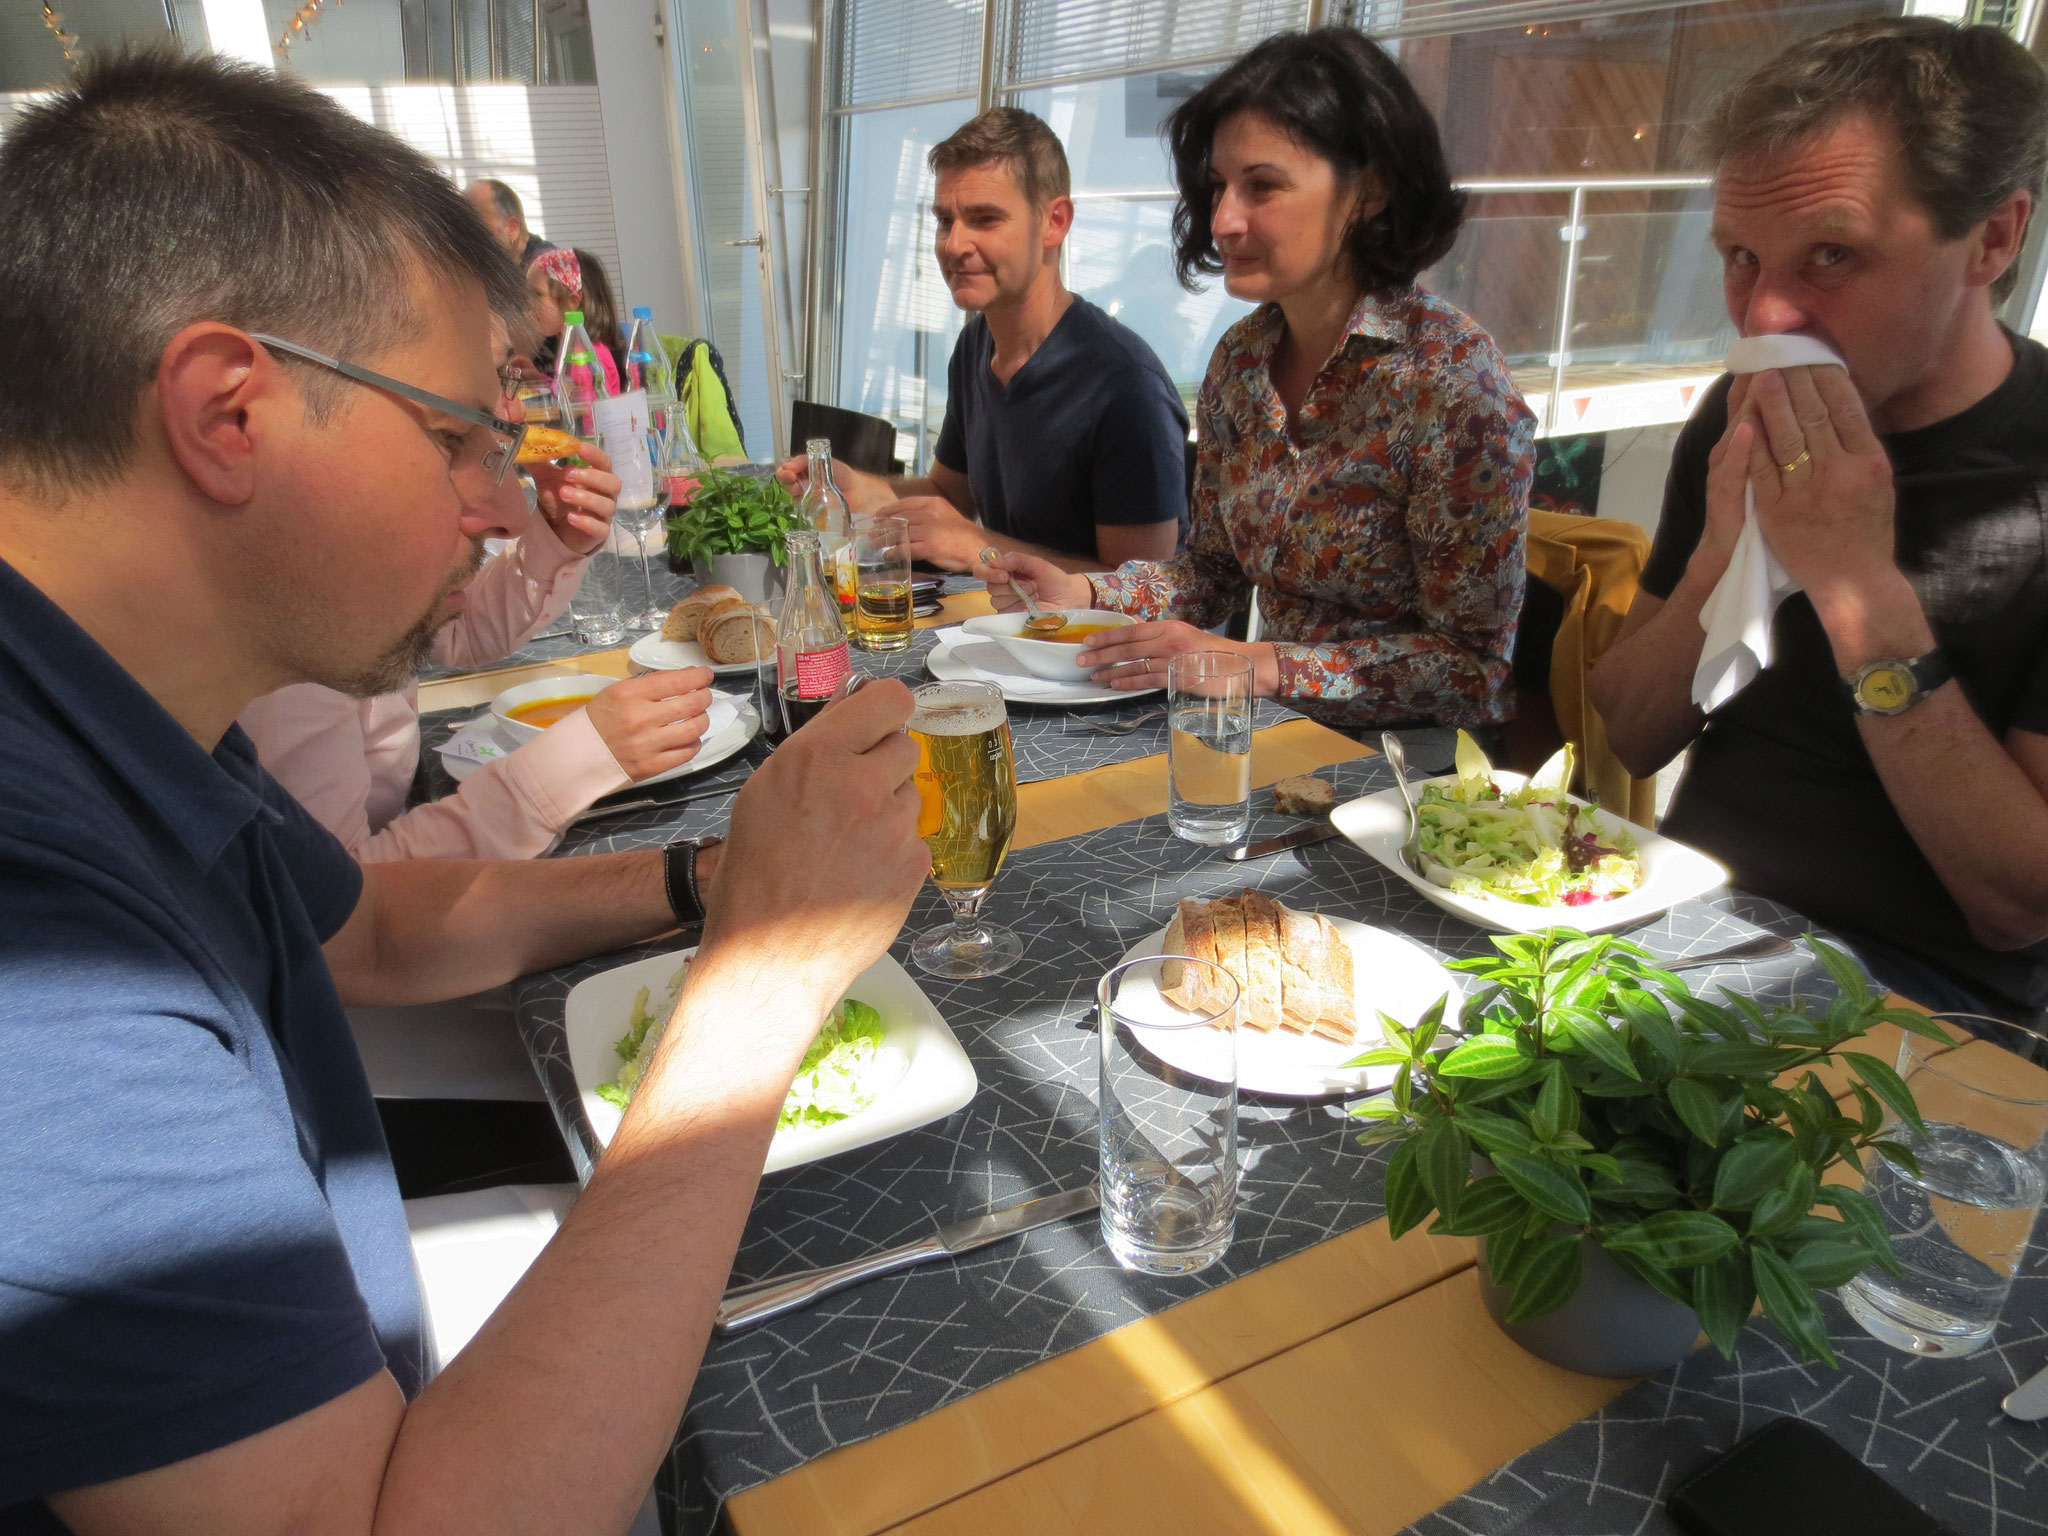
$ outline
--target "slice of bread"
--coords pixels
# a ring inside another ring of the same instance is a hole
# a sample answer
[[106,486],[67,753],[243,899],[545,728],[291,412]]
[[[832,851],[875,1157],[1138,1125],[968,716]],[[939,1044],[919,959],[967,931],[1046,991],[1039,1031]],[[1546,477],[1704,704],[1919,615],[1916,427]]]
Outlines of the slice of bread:
[[1355,978],[1353,959],[1349,944],[1325,916],[1317,914],[1315,920],[1324,937],[1325,965],[1320,980],[1324,989],[1326,1009],[1318,1024],[1318,1032],[1339,1040],[1350,1040],[1356,1037]]
[[1239,896],[1245,929],[1246,975],[1245,1023],[1262,1030],[1270,1030],[1282,1024],[1282,997],[1281,942],[1278,905],[1262,893],[1247,887]]
[[761,662],[772,663],[776,656],[776,629],[767,609],[735,599],[714,607],[705,617],[698,633],[698,642],[714,665]]
[[1282,778],[1273,785],[1274,809],[1281,814],[1305,817],[1327,816],[1335,806],[1335,792],[1332,783],[1316,776],[1305,774]]
[[1282,905],[1278,907],[1281,940],[1282,996],[1282,1023],[1289,1029],[1303,1033],[1311,1032],[1328,1010],[1320,978],[1325,965],[1323,932],[1313,916],[1302,914]]
[[743,601],[741,593],[728,585],[712,584],[700,588],[686,596],[674,606],[663,626],[662,635],[666,641],[697,641],[702,619],[721,602]]
[[1244,1006],[1248,987],[1245,945],[1245,924],[1241,902],[1233,898],[1221,898],[1208,904],[1217,963],[1239,982],[1239,1018],[1241,1022],[1251,1023]]
[[[1164,938],[1164,953],[1214,962],[1216,958],[1212,921],[1206,903],[1183,898]],[[1183,1009],[1205,1013],[1215,1010],[1221,998],[1211,975],[1204,967],[1188,967],[1176,960],[1167,960],[1161,965],[1161,991],[1167,1001]]]

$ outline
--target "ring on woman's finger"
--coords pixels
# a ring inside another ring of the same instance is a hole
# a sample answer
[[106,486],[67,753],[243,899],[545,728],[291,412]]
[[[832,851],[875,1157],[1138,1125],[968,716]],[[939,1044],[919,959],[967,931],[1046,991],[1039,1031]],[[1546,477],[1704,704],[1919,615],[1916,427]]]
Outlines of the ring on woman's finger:
[[1810,452],[1804,448],[1789,462],[1777,466],[1782,474],[1789,475],[1810,463]]

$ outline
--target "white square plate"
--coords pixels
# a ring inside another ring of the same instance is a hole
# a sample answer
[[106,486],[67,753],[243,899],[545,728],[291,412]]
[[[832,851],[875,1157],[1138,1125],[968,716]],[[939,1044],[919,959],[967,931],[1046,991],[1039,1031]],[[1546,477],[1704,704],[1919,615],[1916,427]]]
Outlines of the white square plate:
[[[1393,1066],[1351,1067],[1344,1064],[1385,1043],[1381,1011],[1410,1027],[1447,992],[1446,1024],[1457,1023],[1461,998],[1458,980],[1419,945],[1397,934],[1332,914],[1328,919],[1352,951],[1357,1039],[1347,1043],[1279,1028],[1266,1032],[1242,1026],[1237,1032],[1237,1084],[1242,1091],[1292,1098],[1352,1097],[1389,1087],[1398,1069]],[[1180,1012],[1162,998],[1150,976],[1129,975],[1118,993],[1117,1006],[1134,1020],[1148,1050],[1178,1069],[1213,1081],[1227,1063],[1223,1035],[1209,1027],[1145,1029],[1148,1018],[1170,1025],[1181,1021]],[[1126,952],[1124,962],[1164,953],[1164,927]]]
[[[979,1087],[974,1069],[949,1027],[920,988],[894,959],[885,954],[854,981],[848,993],[879,1010],[884,1030],[876,1072],[877,1096],[868,1108],[832,1125],[788,1127],[774,1135],[763,1172],[771,1173],[867,1145],[942,1118],[967,1105]],[[636,992],[645,985],[656,1005],[692,948],[643,959],[583,980],[567,995],[565,1016],[570,1062],[584,1110],[601,1146],[608,1146],[623,1112],[596,1094],[597,1084],[614,1080],[621,1062],[614,1045],[626,1032]],[[738,1016],[730,1022],[735,1029],[753,1028],[750,1019]]]
[[[1577,906],[1527,904],[1496,897],[1459,895],[1410,870],[1399,855],[1407,832],[1407,815],[1399,790],[1392,788],[1339,805],[1330,816],[1340,833],[1440,907],[1484,929],[1499,932],[1529,933],[1562,926],[1592,933],[1623,927],[1658,915],[1684,901],[1698,897],[1726,883],[1727,870],[1703,853],[1600,809],[1601,820],[1623,826],[1634,838],[1642,868],[1642,881],[1636,890],[1616,899]],[[1497,769],[1490,776],[1507,791],[1524,785],[1527,776]],[[1426,784],[1449,785],[1457,782],[1454,774],[1411,783],[1418,797]],[[1587,801],[1572,795],[1574,803],[1595,810]]]

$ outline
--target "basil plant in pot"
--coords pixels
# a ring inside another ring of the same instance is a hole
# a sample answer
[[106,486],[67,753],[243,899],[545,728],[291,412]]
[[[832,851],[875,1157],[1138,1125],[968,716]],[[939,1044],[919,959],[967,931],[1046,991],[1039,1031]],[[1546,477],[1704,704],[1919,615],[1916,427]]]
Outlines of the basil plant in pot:
[[[1351,1111],[1370,1123],[1361,1141],[1397,1143],[1386,1176],[1386,1214],[1396,1237],[1435,1216],[1430,1233],[1480,1238],[1489,1308],[1517,1341],[1558,1363],[1599,1374],[1638,1374],[1682,1359],[1703,1329],[1725,1356],[1757,1301],[1802,1357],[1834,1363],[1816,1293],[1844,1283],[1870,1263],[1898,1270],[1879,1208],[1863,1193],[1823,1178],[1840,1163],[1860,1172],[1872,1155],[1914,1170],[1911,1150],[1883,1136],[1886,1109],[1917,1132],[1922,1124],[1910,1090],[1889,1064],[1848,1047],[1881,1022],[1940,1037],[1931,1019],[1885,1006],[1846,955],[1809,935],[1807,944],[1839,988],[1832,1001],[1768,1009],[1728,992],[1724,1004],[1698,997],[1642,948],[1615,936],[1559,931],[1493,938],[1498,955],[1454,963],[1481,983],[1460,1033],[1445,1026],[1442,1000],[1410,1029],[1383,1017],[1387,1043],[1358,1062],[1399,1067],[1390,1090]],[[1845,1067],[1849,1098],[1839,1104],[1814,1069],[1832,1062]]]
[[667,541],[672,563],[692,561],[701,580],[732,586],[751,602],[766,602],[780,583],[777,573],[787,562],[786,532],[807,526],[784,486],[777,480],[706,468],[686,508],[672,510],[667,520]]

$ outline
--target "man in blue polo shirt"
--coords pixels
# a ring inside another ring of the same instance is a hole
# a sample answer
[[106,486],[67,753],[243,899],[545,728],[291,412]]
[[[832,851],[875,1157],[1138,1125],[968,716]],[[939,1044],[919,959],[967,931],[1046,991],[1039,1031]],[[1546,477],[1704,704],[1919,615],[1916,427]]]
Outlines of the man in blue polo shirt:
[[[1096,306],[1066,290],[1059,273],[1059,253],[1074,220],[1067,161],[1059,139],[1040,118],[1018,109],[996,108],[975,118],[931,150],[938,263],[958,307],[975,312],[958,338],[948,368],[947,406],[930,476],[890,481],[835,464],[834,478],[855,512],[885,511],[909,520],[914,557],[947,569],[968,570],[984,547],[1038,555],[1071,570],[1111,569],[1129,559],[1167,559],[1184,539],[1187,527],[1187,415],[1165,368],[1143,339]],[[780,470],[784,479],[799,484],[808,465],[794,458]]]
[[562,1229],[476,1339],[433,1380],[399,1193],[341,1006],[441,999],[662,933],[698,910],[687,850],[505,864],[425,860],[360,868],[262,769],[234,718],[257,695],[302,680],[370,696],[401,683],[463,599],[519,429],[499,420],[490,317],[524,309],[520,276],[456,192],[419,156],[285,77],[163,51],[102,59],[14,123],[0,154],[0,609],[0,1533],[624,1530],[675,1431],[788,1084],[827,1007],[894,936],[929,863],[916,836],[908,691],[882,683],[827,711],[774,755],[739,796],[692,976],[616,1139]]

